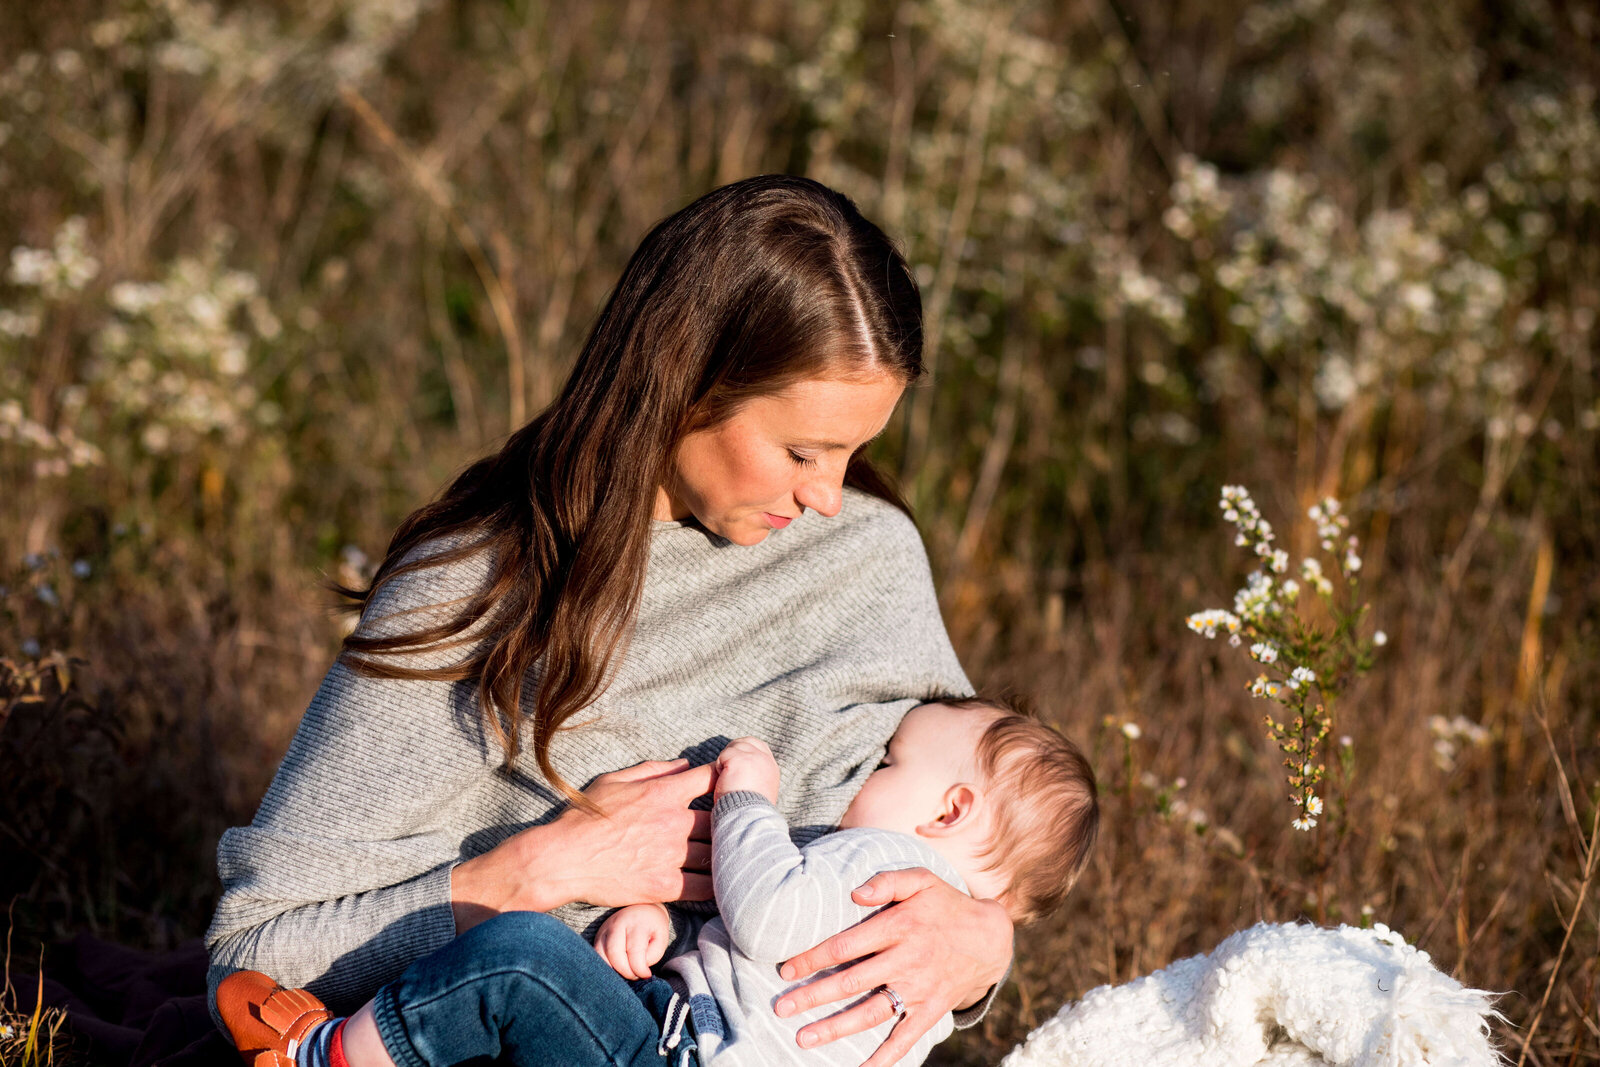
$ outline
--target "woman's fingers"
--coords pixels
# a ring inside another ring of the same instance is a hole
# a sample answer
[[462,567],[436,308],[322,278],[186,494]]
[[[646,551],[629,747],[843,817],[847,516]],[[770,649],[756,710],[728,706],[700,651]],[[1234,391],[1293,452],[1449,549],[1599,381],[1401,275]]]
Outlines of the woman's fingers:
[[783,964],[780,970],[780,976],[787,980],[799,980],[820,970],[865,957],[900,941],[902,936],[894,909],[886,909],[877,913],[858,925],[848,928]]
[[710,813],[691,809],[689,803],[711,791],[715,773],[710,765],[691,767],[682,760],[641,764],[599,777],[585,791],[602,815],[572,807],[560,818],[562,845],[578,857],[582,872],[571,897],[601,905],[628,904],[644,901],[696,900],[710,897],[709,881],[702,875],[689,880],[688,871],[704,872],[710,868]]
[[[818,1005],[843,1001],[866,994],[884,984],[892,984],[893,973],[880,957],[873,956],[860,961],[853,966],[794,988],[776,1002],[773,1009],[779,1017],[787,1017],[802,1012]],[[888,1003],[888,998],[879,995],[878,999]],[[841,1033],[852,1033],[856,1030],[846,1030]]]
[[[889,1036],[861,1067],[891,1067],[909,1054],[915,1043],[935,1025],[942,1016],[926,1011],[917,1012],[909,1011],[891,1031]],[[882,996],[877,996],[876,1000],[887,1000]]]
[[715,778],[715,767],[710,763],[680,770],[665,777],[670,781],[675,795],[681,798],[681,802],[685,805],[696,798],[711,792]]
[[688,766],[688,759],[682,758],[668,761],[647,761],[600,776],[612,782],[638,782],[661,777],[682,771]]
[[873,905],[905,900],[924,889],[942,883],[936,875],[924,868],[912,868],[880,873],[854,891],[851,898],[861,905]]
[[700,901],[712,899],[714,894],[712,875],[690,872],[683,873],[683,886],[682,893],[676,900],[681,901]]
[[893,1008],[886,996],[872,993],[848,1009],[804,1027],[797,1033],[796,1040],[801,1047],[812,1048],[852,1034],[858,1033],[880,1025],[893,1018]]

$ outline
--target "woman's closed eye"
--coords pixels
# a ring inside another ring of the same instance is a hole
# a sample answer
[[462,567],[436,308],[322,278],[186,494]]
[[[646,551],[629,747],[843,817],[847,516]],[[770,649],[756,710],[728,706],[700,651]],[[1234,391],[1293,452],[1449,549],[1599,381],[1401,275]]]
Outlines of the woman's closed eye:
[[792,461],[803,467],[811,467],[816,465],[816,458],[811,456],[807,456],[789,449],[788,454]]

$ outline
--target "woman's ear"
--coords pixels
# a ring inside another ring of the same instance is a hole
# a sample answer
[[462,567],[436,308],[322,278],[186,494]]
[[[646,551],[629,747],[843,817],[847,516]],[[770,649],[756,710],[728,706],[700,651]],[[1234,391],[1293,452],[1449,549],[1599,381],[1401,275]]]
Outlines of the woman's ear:
[[947,789],[942,798],[940,814],[936,818],[917,827],[919,835],[929,837],[942,837],[967,829],[976,819],[984,800],[982,792],[976,787],[968,783],[959,783]]

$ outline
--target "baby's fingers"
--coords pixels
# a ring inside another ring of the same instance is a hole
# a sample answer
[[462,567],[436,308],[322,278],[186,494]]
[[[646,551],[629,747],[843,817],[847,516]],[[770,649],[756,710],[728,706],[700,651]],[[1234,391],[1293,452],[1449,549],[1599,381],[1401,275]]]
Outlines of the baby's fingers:
[[608,923],[599,933],[594,943],[597,954],[622,977],[629,979],[640,978],[628,957],[626,939],[615,923]]
[[630,977],[639,978],[649,977],[651,973],[651,965],[654,961],[650,958],[649,947],[649,938],[645,935],[639,934],[629,938],[627,948],[627,958],[634,975]]

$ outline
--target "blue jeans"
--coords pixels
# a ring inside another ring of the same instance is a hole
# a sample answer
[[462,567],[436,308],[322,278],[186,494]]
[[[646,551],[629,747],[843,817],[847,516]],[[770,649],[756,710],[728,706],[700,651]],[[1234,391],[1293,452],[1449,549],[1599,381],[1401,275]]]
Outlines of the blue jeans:
[[660,977],[632,984],[617,974],[583,938],[556,919],[538,912],[505,913],[472,928],[439,950],[412,963],[400,979],[380,989],[373,1004],[377,1028],[396,1067],[439,1067],[471,1061],[580,1067],[698,1067],[692,1034],[682,1031],[675,1048],[667,1048],[661,1037],[673,990]]

